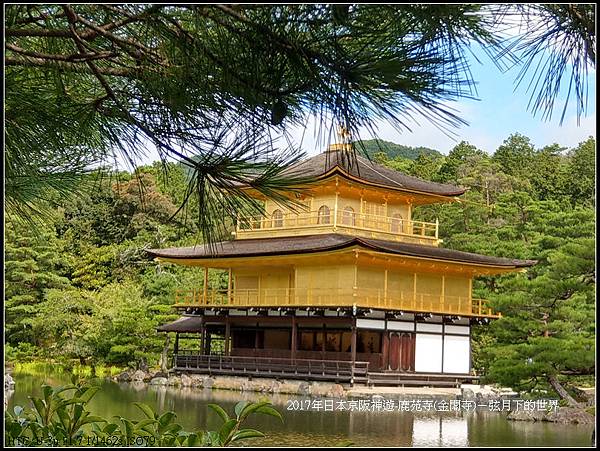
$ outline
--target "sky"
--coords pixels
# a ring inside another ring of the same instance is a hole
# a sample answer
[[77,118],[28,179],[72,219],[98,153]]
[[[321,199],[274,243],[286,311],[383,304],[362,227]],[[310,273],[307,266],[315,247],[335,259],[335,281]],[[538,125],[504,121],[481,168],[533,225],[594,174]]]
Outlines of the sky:
[[[474,49],[475,54],[480,61],[469,55],[472,75],[477,87],[477,100],[465,99],[445,104],[454,109],[456,114],[467,121],[469,125],[463,125],[453,130],[454,136],[450,136],[423,118],[409,125],[412,130],[399,132],[386,122],[376,122],[377,138],[408,146],[417,147],[421,146],[435,149],[445,155],[461,141],[466,141],[491,155],[511,134],[519,133],[528,137],[536,149],[556,143],[566,148],[573,148],[591,136],[596,136],[596,108],[595,71],[591,70],[588,77],[588,101],[586,114],[581,116],[578,125],[574,95],[571,99],[562,126],[560,122],[566,92],[565,83],[556,101],[552,116],[548,121],[538,112],[536,116],[528,108],[530,94],[527,90],[529,78],[516,88],[517,69],[502,73],[484,52]],[[292,145],[301,147],[308,156],[313,156],[326,150],[327,143],[316,139],[318,125],[315,118],[309,118],[305,128],[299,127],[288,130]],[[159,160],[157,152],[153,148],[152,144],[148,142],[148,151],[138,164],[146,164]],[[374,138],[363,129],[359,136],[352,139],[370,139]],[[122,169],[132,169],[120,160],[118,164]],[[286,147],[286,141],[283,139],[278,142],[280,147]],[[571,72],[567,69],[564,78],[568,81]]]
[[[446,155],[456,144],[464,140],[491,154],[512,134],[517,132],[530,138],[536,149],[555,143],[568,148],[576,147],[579,143],[596,134],[595,87],[595,72],[590,73],[588,81],[588,104],[587,115],[581,117],[578,126],[574,98],[573,96],[561,127],[560,122],[566,89],[562,90],[550,120],[544,120],[539,112],[535,117],[528,109],[530,95],[527,91],[528,79],[515,89],[516,70],[502,73],[487,56],[477,54],[481,64],[471,58],[471,68],[474,80],[477,82],[478,100],[464,99],[450,104],[469,125],[454,129],[455,137],[448,136],[424,119],[410,128],[413,130],[400,133],[385,122],[378,123],[378,138],[396,143],[414,147],[422,146],[432,148]],[[311,119],[304,135],[302,129],[296,129],[291,134],[294,140],[311,156],[324,151],[325,144],[318,142],[314,137],[315,122]],[[361,139],[372,139],[368,133],[361,132]]]

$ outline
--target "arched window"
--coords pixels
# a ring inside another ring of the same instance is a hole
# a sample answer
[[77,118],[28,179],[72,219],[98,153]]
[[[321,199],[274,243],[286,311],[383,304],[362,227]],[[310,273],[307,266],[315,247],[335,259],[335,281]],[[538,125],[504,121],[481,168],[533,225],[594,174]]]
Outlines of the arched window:
[[319,208],[318,213],[318,224],[329,224],[330,222],[330,208],[325,205],[324,205]]
[[283,214],[281,210],[277,209],[278,210],[273,211],[272,215],[273,223],[273,227],[283,227]]
[[403,219],[401,215],[397,213],[392,216],[391,223],[391,232],[394,233],[399,233],[403,232]]
[[346,206],[343,211],[342,222],[342,224],[346,225],[355,226],[356,224],[355,217],[355,213],[353,208],[349,206]]

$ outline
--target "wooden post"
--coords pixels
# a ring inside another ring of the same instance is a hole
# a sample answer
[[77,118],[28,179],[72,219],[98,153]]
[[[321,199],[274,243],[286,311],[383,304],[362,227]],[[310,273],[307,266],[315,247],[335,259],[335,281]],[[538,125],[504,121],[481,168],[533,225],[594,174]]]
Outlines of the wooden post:
[[382,336],[382,360],[381,365],[382,365],[381,369],[383,370],[387,370],[388,368],[389,356],[389,332],[387,329],[387,321],[386,324],[386,328],[383,333]]
[[179,332],[176,332],[174,347],[174,354],[177,355],[179,350]]
[[327,336],[326,327],[325,323],[323,323],[322,332],[322,355],[323,359],[325,358],[326,346],[326,342]]
[[[337,226],[338,206],[338,201],[339,193],[336,188],[336,194],[334,208],[334,213],[333,230],[335,231]],[[336,181],[336,187],[337,185],[337,179]]]
[[384,305],[387,306],[388,304],[388,270],[386,267],[384,274]]
[[201,324],[200,337],[200,354],[203,355],[205,354],[205,349],[204,345],[205,343],[205,327],[204,323]]
[[209,330],[207,329],[205,329],[205,338],[206,354],[209,355],[211,354],[211,335]]
[[292,363],[294,363],[295,362],[297,346],[297,335],[298,335],[296,319],[295,312],[292,317],[292,326],[291,347],[291,355]]
[[230,353],[230,337],[231,333],[230,328],[230,323],[229,316],[226,317],[225,338],[225,346],[224,355],[229,357]]
[[356,318],[353,318],[352,323],[352,327],[351,350],[351,362],[352,360],[351,369],[351,384],[355,383],[354,382],[354,374],[356,358],[357,344],[357,335],[356,322]]
[[416,305],[417,295],[417,274],[415,273],[414,272],[413,290],[413,297],[415,305]]
[[442,275],[442,279],[441,296],[441,310],[445,312],[446,311],[445,308],[445,275]]
[[208,304],[207,303],[208,285],[208,267],[204,267],[204,280],[203,291],[204,305]]
[[[473,309],[472,304],[473,300],[472,295],[472,289],[473,279],[471,276],[469,279],[469,284],[468,303],[467,301],[468,307],[467,312],[471,314]],[[459,306],[459,311],[463,311],[460,308]]]
[[259,331],[258,327],[259,325],[260,324],[256,323],[255,336],[254,353],[253,353],[255,358],[256,356],[257,351],[258,347],[259,335]]
[[233,303],[232,296],[232,268],[229,268],[228,275],[228,298],[227,296],[228,302],[226,303],[230,304]]

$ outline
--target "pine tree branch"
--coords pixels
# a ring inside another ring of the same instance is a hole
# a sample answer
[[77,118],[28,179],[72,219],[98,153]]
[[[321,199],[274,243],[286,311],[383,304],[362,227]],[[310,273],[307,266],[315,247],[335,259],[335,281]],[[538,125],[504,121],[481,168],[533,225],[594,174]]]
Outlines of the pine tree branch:
[[157,58],[153,62],[164,66],[164,60],[152,49],[132,39],[120,37],[98,26],[84,18],[77,15],[73,10],[73,16],[75,21],[81,23],[106,38],[125,49],[129,46],[135,47],[145,55],[147,55]]
[[[76,63],[39,58],[29,57],[18,58],[5,56],[5,66],[41,67],[45,67],[51,69],[59,69],[71,72],[93,74],[93,72],[88,68],[80,64],[86,61],[81,61],[80,63]],[[148,68],[136,68],[132,67],[130,68],[119,69],[113,68],[97,68],[101,74],[109,76],[116,76],[130,78],[140,78],[145,71],[152,70]]]
[[118,56],[118,54],[114,52],[84,53],[67,55],[53,54],[48,54],[26,50],[13,44],[6,43],[6,48],[16,53],[26,56],[39,59],[62,61],[70,62],[74,63],[83,62],[90,60],[112,58]]
[[[138,21],[145,20],[147,17],[165,7],[165,5],[154,5],[139,14],[135,15],[130,14],[122,10],[105,5],[100,5],[106,8],[127,16],[125,19],[104,24],[98,27],[101,31],[110,31]],[[48,37],[71,38],[70,31],[57,29],[44,29],[40,30],[27,28],[25,29],[9,29],[5,29],[5,36],[16,37]],[[25,24],[34,23],[40,20],[45,20],[49,18],[56,19],[67,16],[64,12],[51,15],[47,14],[43,14],[37,17],[15,21],[15,24]],[[90,40],[96,38],[100,32],[99,30],[89,31],[80,33],[80,37],[85,40]]]
[[[165,149],[170,153],[180,158],[185,161],[193,167],[197,165],[194,160],[178,151],[158,138],[152,130],[133,116],[128,109],[124,106],[98,68],[90,61],[86,61],[91,70],[98,80],[104,89],[108,97],[112,99],[121,111],[128,119],[132,123],[139,127],[160,149]],[[81,38],[78,34],[75,28],[75,24],[77,20],[77,16],[71,6],[67,5],[62,8],[64,8],[70,23],[70,29],[73,39],[81,52],[84,45]]]

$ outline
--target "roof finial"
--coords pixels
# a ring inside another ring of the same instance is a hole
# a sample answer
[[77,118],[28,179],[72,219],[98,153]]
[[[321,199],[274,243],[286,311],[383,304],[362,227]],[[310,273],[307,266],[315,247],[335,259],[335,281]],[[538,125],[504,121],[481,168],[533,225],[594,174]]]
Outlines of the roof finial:
[[338,128],[338,132],[337,132],[339,139],[341,143],[349,143],[351,138],[351,134],[347,127],[341,126],[341,124]]
[[338,142],[334,144],[329,145],[327,151],[334,151],[343,150],[347,151],[351,149],[352,135],[348,128],[341,125],[339,125],[337,130]]

